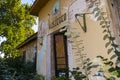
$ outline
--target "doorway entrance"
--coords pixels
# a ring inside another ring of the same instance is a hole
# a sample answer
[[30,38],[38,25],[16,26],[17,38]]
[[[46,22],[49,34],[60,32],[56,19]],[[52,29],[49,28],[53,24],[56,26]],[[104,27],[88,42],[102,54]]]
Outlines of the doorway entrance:
[[54,53],[55,57],[54,55],[55,59],[55,76],[66,76],[69,74],[65,71],[68,69],[68,62],[67,49],[67,39],[65,35],[63,34],[65,33],[57,33],[55,34],[54,35]]

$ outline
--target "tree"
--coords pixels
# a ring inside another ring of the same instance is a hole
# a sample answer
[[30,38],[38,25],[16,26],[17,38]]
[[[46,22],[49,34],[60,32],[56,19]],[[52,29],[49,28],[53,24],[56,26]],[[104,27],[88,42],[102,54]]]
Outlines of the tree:
[[26,38],[34,33],[34,31],[30,28],[36,23],[35,21],[35,17],[33,17],[33,16],[29,14],[30,5],[26,4],[21,4],[21,0],[0,0],[0,35],[1,37],[5,37],[7,39],[1,43],[0,47],[0,51],[5,54],[5,57],[14,57],[19,55],[15,53],[17,53],[16,46],[26,39]]

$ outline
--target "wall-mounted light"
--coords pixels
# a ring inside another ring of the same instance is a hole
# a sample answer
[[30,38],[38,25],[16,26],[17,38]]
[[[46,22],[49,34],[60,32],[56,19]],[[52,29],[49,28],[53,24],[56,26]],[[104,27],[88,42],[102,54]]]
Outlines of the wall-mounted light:
[[[92,14],[90,13],[82,13],[80,14],[75,14],[75,17],[83,31],[86,32],[87,32],[87,28],[86,19],[86,14]],[[83,18],[83,26],[81,23],[79,19],[78,20],[78,16]]]

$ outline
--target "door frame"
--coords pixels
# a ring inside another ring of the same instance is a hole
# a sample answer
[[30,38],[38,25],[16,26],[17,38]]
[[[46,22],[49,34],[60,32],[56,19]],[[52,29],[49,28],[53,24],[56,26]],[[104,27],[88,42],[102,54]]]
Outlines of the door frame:
[[[55,38],[56,35],[63,34],[64,37],[64,42],[65,54],[65,58],[66,62],[65,60],[66,64],[66,68],[68,68],[68,57],[67,44],[67,36],[64,35],[64,33],[67,31],[61,32],[56,31],[53,35],[53,46],[54,50],[53,48],[54,52],[54,61],[55,65],[54,63],[55,69],[55,76],[60,76],[58,75],[57,66],[57,62],[56,51]],[[68,77],[68,73],[66,73],[67,78]]]

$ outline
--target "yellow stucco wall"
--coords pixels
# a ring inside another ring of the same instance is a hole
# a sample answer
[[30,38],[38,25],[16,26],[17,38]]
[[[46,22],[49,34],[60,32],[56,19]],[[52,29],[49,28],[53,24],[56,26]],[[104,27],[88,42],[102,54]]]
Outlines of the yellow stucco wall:
[[[60,9],[61,7],[60,11],[61,10],[57,16],[53,16],[52,14],[54,14],[52,12],[54,3],[55,5],[56,0],[51,0],[40,10],[39,15],[39,23],[42,22],[44,22],[49,25],[49,23],[51,23],[54,19],[54,17],[58,17],[62,15],[64,13],[68,11],[61,8],[64,8],[67,4],[67,6],[72,2],[75,0],[68,0],[70,1],[66,0],[66,1],[61,0],[60,3],[63,4],[59,6],[61,6]],[[43,46],[44,45],[39,45],[39,44],[41,41],[39,38],[38,42],[37,46],[38,44],[38,52],[37,50],[38,55],[41,55],[36,57],[38,57],[38,58],[37,64],[38,62],[37,67],[37,73],[40,74],[48,76],[47,73],[50,73],[50,75],[54,75],[54,71],[48,72],[50,71],[46,71],[47,67],[49,68],[52,69],[52,67],[50,67],[55,65],[54,64],[54,63],[49,64],[51,63],[48,64],[49,66],[45,66],[47,65],[45,63],[49,62],[45,60],[48,60],[46,59],[46,55],[47,53],[43,54],[40,54],[41,50],[41,49]],[[68,23],[66,22],[63,23],[52,29],[48,30],[48,32],[46,33],[48,36],[52,34],[53,32],[63,27],[64,27],[64,23]],[[38,29],[39,30],[38,33],[38,38],[40,34],[41,35],[39,32],[42,31],[40,29],[40,25],[37,26],[39,26]],[[50,48],[49,48],[50,50],[53,46],[53,44],[50,44]],[[42,60],[39,60],[39,58],[42,58],[39,56],[43,56]],[[53,51],[49,52],[48,53],[51,54],[52,54]],[[53,64],[54,65],[50,65],[52,64]]]
[[[76,20],[73,22],[69,22],[68,18],[69,13],[68,12],[69,8],[72,4],[73,2],[78,0],[61,0],[60,1],[60,11],[57,16],[53,16],[52,13],[53,6],[56,1],[57,0],[51,0],[40,10],[39,15],[39,24],[42,21],[46,23],[49,27],[49,25],[56,17],[60,17],[62,14],[67,13],[67,20],[64,22],[58,25],[51,29],[47,28],[49,30],[46,33],[47,36],[52,35],[52,33],[60,29],[65,26],[70,26],[72,32],[71,36],[74,36],[75,33],[79,33],[79,37],[77,38],[73,38],[73,43],[69,42],[69,39],[68,41],[68,45],[71,45],[71,47],[68,46],[68,59],[69,57],[68,63],[71,70],[73,66],[74,67],[80,67],[81,65],[80,58],[80,54],[87,54],[86,57],[88,57],[92,59],[99,55],[106,57],[109,57],[107,53],[107,49],[105,47],[105,43],[108,41],[104,41],[103,38],[104,34],[103,33],[102,34],[103,30],[99,24],[99,22],[97,22],[92,19],[91,20],[89,16],[87,16],[87,32],[83,32],[83,31],[80,26]],[[44,55],[42,54],[40,54],[41,48],[45,45],[40,45],[41,40],[38,40],[38,55],[43,55],[43,58],[37,62],[37,71],[38,73],[43,75],[48,76],[48,75],[46,75],[52,68],[51,66],[55,66],[50,64],[52,63],[47,64],[47,58],[45,58],[49,55],[46,54],[51,54],[54,52],[50,49],[54,46],[53,45],[51,42],[49,46],[47,47],[50,47],[44,50],[46,50]],[[40,28],[42,26],[38,25],[39,26],[38,29],[39,30],[38,33],[41,31]],[[78,49],[79,48],[84,48],[81,50],[79,50],[80,53],[79,52],[78,54]],[[79,47],[77,48],[75,48],[73,47],[77,45]],[[49,75],[51,75],[52,75],[52,71],[51,71]],[[78,44],[79,41],[82,44]],[[47,50],[51,51],[47,53]],[[50,69],[46,69],[49,67],[50,67]],[[38,36],[40,35],[42,34],[38,34]],[[50,66],[46,66],[47,65],[48,65]],[[50,57],[50,55],[48,56]],[[52,59],[48,59],[50,60]],[[81,21],[82,23],[82,20]],[[46,44],[47,46],[47,43]],[[38,57],[39,59],[39,56]],[[42,66],[39,66],[40,65]]]

